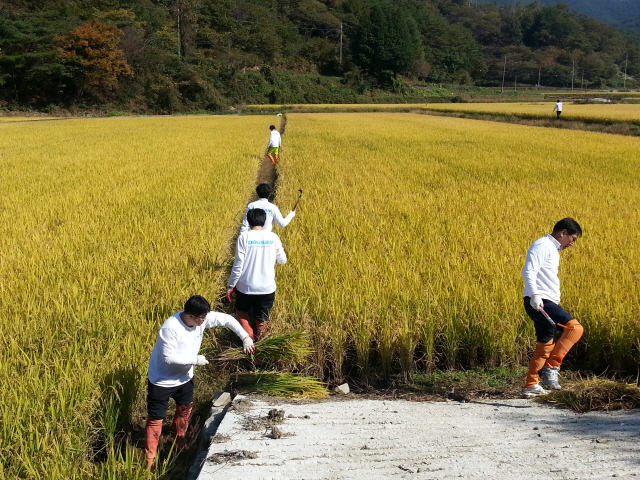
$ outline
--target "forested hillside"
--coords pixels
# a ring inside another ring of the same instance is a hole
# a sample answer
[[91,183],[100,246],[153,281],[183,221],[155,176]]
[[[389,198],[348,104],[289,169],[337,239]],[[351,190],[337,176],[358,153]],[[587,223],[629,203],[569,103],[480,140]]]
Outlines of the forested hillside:
[[[560,3],[566,4],[574,11],[586,15],[614,26],[632,29],[640,33],[640,1],[636,0],[539,0],[542,4],[549,5],[554,5]],[[500,5],[512,5],[518,3],[531,3],[536,0],[478,0],[474,3],[490,3],[494,2]]]
[[139,112],[171,112],[199,109],[218,110],[242,103],[301,103],[361,101],[374,89],[387,90],[397,96],[408,95],[410,82],[432,84],[499,85],[503,82],[562,87],[574,85],[587,88],[638,86],[634,77],[640,75],[640,48],[629,43],[623,34],[601,22],[571,12],[566,5],[544,6],[540,3],[499,6],[495,4],[480,5],[464,0],[4,0],[0,5],[0,105],[11,107],[88,107],[103,105]]

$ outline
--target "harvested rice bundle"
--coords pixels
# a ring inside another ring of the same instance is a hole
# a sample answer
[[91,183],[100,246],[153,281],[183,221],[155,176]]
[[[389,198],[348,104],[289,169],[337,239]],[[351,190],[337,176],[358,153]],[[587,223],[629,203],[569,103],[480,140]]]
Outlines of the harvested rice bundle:
[[565,389],[551,392],[546,398],[540,400],[566,406],[579,413],[583,413],[591,411],[608,411],[626,409],[640,408],[640,388],[634,384],[627,384],[599,378],[592,378],[579,381]]
[[304,362],[313,351],[309,344],[309,340],[306,332],[299,330],[281,335],[266,337],[255,344],[256,349],[254,355],[248,355],[243,352],[241,348],[235,348],[224,351],[220,355],[231,360],[237,360],[247,358],[251,358],[255,361],[262,362],[278,363],[292,365],[298,365]]
[[232,385],[235,390],[241,390],[247,392],[257,393],[281,397],[306,398],[323,398],[327,397],[328,393],[323,383],[312,377],[299,376],[292,373],[284,372],[262,372],[258,371],[253,373],[237,374],[234,380],[232,380]]

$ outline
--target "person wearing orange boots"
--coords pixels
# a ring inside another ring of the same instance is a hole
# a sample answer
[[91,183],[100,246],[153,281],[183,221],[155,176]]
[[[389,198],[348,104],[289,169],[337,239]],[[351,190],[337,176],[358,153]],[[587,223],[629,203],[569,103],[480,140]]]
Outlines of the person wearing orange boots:
[[[234,262],[228,282],[227,300],[231,301],[232,293],[236,294],[235,306],[237,319],[251,338],[257,341],[264,337],[267,323],[271,309],[274,303],[276,287],[275,276],[275,263],[284,264],[288,261],[279,236],[270,231],[266,231],[264,227],[267,216],[265,210],[258,208],[249,209],[246,216],[250,230],[242,232],[237,239]],[[256,320],[252,326],[251,317]]]
[[175,431],[177,448],[184,448],[186,434],[192,409],[194,386],[193,382],[194,366],[201,366],[210,363],[204,356],[198,354],[205,329],[222,326],[229,328],[242,340],[244,353],[254,353],[253,341],[232,315],[210,311],[210,305],[207,300],[200,296],[192,296],[186,302],[183,309],[167,319],[159,330],[154,348],[149,361],[148,378],[147,407],[148,415],[145,428],[146,444],[146,468],[151,468],[154,462],[169,399],[173,398],[176,404],[176,410],[172,425]]
[[[549,389],[561,389],[558,379],[561,364],[565,356],[582,335],[584,330],[581,324],[560,306],[560,284],[558,273],[560,256],[559,252],[572,246],[582,234],[581,226],[572,218],[564,218],[555,224],[552,232],[537,240],[529,248],[522,274],[524,281],[524,290],[523,297],[525,310],[534,323],[536,334],[536,348],[531,359],[525,385],[521,392],[526,398],[548,393],[539,383],[539,379]],[[563,330],[558,342],[553,342],[556,326]],[[555,325],[545,317],[544,312],[549,316]]]

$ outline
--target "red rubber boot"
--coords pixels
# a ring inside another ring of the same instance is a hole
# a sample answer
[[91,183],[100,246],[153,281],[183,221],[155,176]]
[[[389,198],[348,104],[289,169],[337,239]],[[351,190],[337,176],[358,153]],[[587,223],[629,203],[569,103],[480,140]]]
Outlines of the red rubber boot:
[[148,418],[145,426],[146,448],[145,450],[146,454],[146,466],[148,469],[152,467],[155,459],[158,445],[162,431],[162,427],[163,419],[154,419]]
[[173,421],[173,427],[175,431],[177,448],[181,450],[184,449],[186,442],[186,435],[192,410],[192,405],[177,405]]

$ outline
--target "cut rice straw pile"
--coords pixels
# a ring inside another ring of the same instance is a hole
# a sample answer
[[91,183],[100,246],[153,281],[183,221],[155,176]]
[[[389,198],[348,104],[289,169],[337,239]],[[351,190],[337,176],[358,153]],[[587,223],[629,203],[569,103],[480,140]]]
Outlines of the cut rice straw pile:
[[591,411],[605,411],[640,408],[640,389],[638,385],[628,384],[597,378],[579,381],[565,389],[552,392],[541,400],[548,402],[566,406],[579,413],[585,413]]
[[234,389],[253,393],[257,393],[279,397],[302,398],[309,399],[326,398],[328,393],[323,383],[312,377],[305,377],[286,372],[255,372],[248,374],[237,374],[232,383]]
[[280,335],[267,337],[255,343],[255,350],[254,354],[250,355],[245,354],[241,348],[235,348],[224,351],[220,355],[231,360],[237,360],[247,358],[257,362],[262,362],[277,363],[295,366],[302,364],[313,351],[310,345],[308,337],[304,331],[299,330]]

